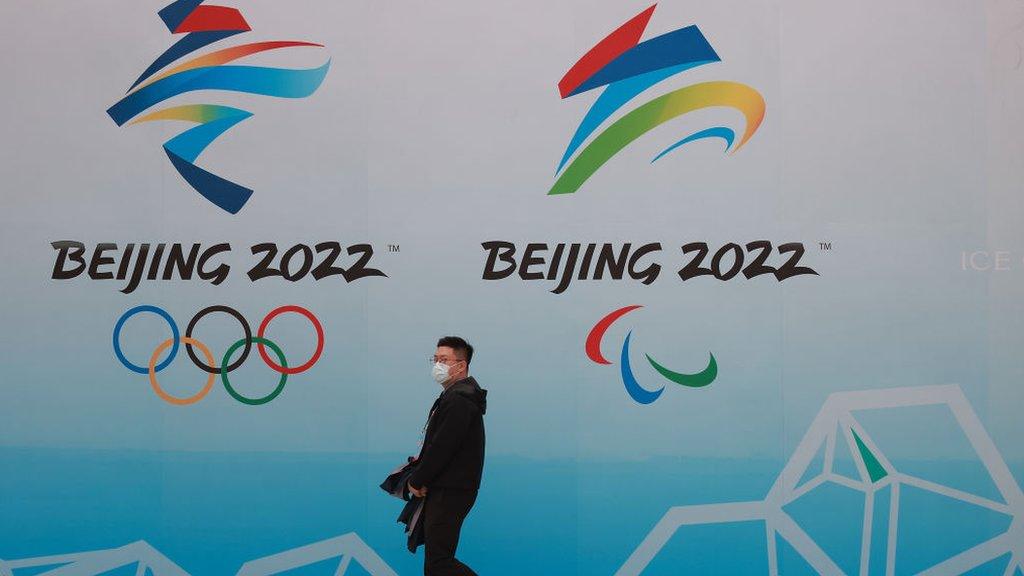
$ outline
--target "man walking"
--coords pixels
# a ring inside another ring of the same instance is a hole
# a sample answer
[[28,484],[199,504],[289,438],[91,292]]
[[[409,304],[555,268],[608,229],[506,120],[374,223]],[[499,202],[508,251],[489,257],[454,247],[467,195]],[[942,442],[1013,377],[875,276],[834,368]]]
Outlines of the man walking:
[[468,372],[474,348],[462,338],[447,335],[438,341],[435,355],[431,358],[433,379],[445,389],[432,406],[426,427],[424,441],[418,460],[418,465],[408,482],[410,491],[417,496],[426,497],[423,514],[425,547],[424,575],[429,576],[476,576],[475,572],[455,557],[462,524],[474,504],[481,481],[485,449],[484,414],[486,410],[486,392]]

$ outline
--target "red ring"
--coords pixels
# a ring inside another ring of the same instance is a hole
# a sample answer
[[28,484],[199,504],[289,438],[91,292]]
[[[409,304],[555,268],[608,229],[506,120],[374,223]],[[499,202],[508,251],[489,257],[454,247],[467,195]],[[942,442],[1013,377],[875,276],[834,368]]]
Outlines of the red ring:
[[281,366],[273,361],[266,352],[265,346],[257,341],[257,348],[264,362],[273,370],[283,374],[291,375],[303,372],[308,369],[317,362],[323,350],[324,344],[324,330],[319,320],[307,309],[294,305],[285,305],[272,310],[262,321],[258,330],[258,337],[263,338],[270,321],[277,315],[287,312],[293,312],[301,314],[311,321],[317,333],[317,347],[313,355],[305,364],[292,368]]

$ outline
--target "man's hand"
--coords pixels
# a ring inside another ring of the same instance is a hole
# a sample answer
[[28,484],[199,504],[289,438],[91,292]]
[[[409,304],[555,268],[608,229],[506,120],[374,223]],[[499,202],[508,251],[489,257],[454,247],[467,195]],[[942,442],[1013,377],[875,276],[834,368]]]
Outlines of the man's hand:
[[427,492],[427,487],[425,486],[417,490],[411,483],[408,483],[408,489],[411,494],[417,497],[422,498],[426,496]]

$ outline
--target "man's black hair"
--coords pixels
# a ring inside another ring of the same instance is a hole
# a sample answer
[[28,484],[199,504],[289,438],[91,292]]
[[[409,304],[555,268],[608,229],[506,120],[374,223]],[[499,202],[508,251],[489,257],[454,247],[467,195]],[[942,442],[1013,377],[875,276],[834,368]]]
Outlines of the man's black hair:
[[473,347],[467,341],[460,337],[454,336],[446,336],[439,339],[437,343],[437,347],[451,347],[455,352],[465,356],[465,360],[468,366],[471,362],[473,354]]

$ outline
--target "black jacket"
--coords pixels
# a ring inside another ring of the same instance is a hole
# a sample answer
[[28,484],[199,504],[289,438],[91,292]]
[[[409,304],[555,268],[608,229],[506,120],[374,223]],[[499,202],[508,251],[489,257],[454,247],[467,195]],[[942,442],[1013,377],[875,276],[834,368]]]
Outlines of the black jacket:
[[417,467],[408,481],[415,487],[444,488],[478,490],[481,482],[485,450],[485,435],[483,417],[486,410],[486,399],[487,391],[481,388],[473,377],[468,377],[454,383],[442,393],[435,402],[430,415]]
[[425,499],[412,495],[408,490],[408,481],[418,464],[410,457],[407,463],[390,474],[380,486],[386,492],[407,502],[397,519],[397,521],[406,525],[407,545],[409,551],[415,553],[417,547],[425,542],[425,533],[422,514]]

